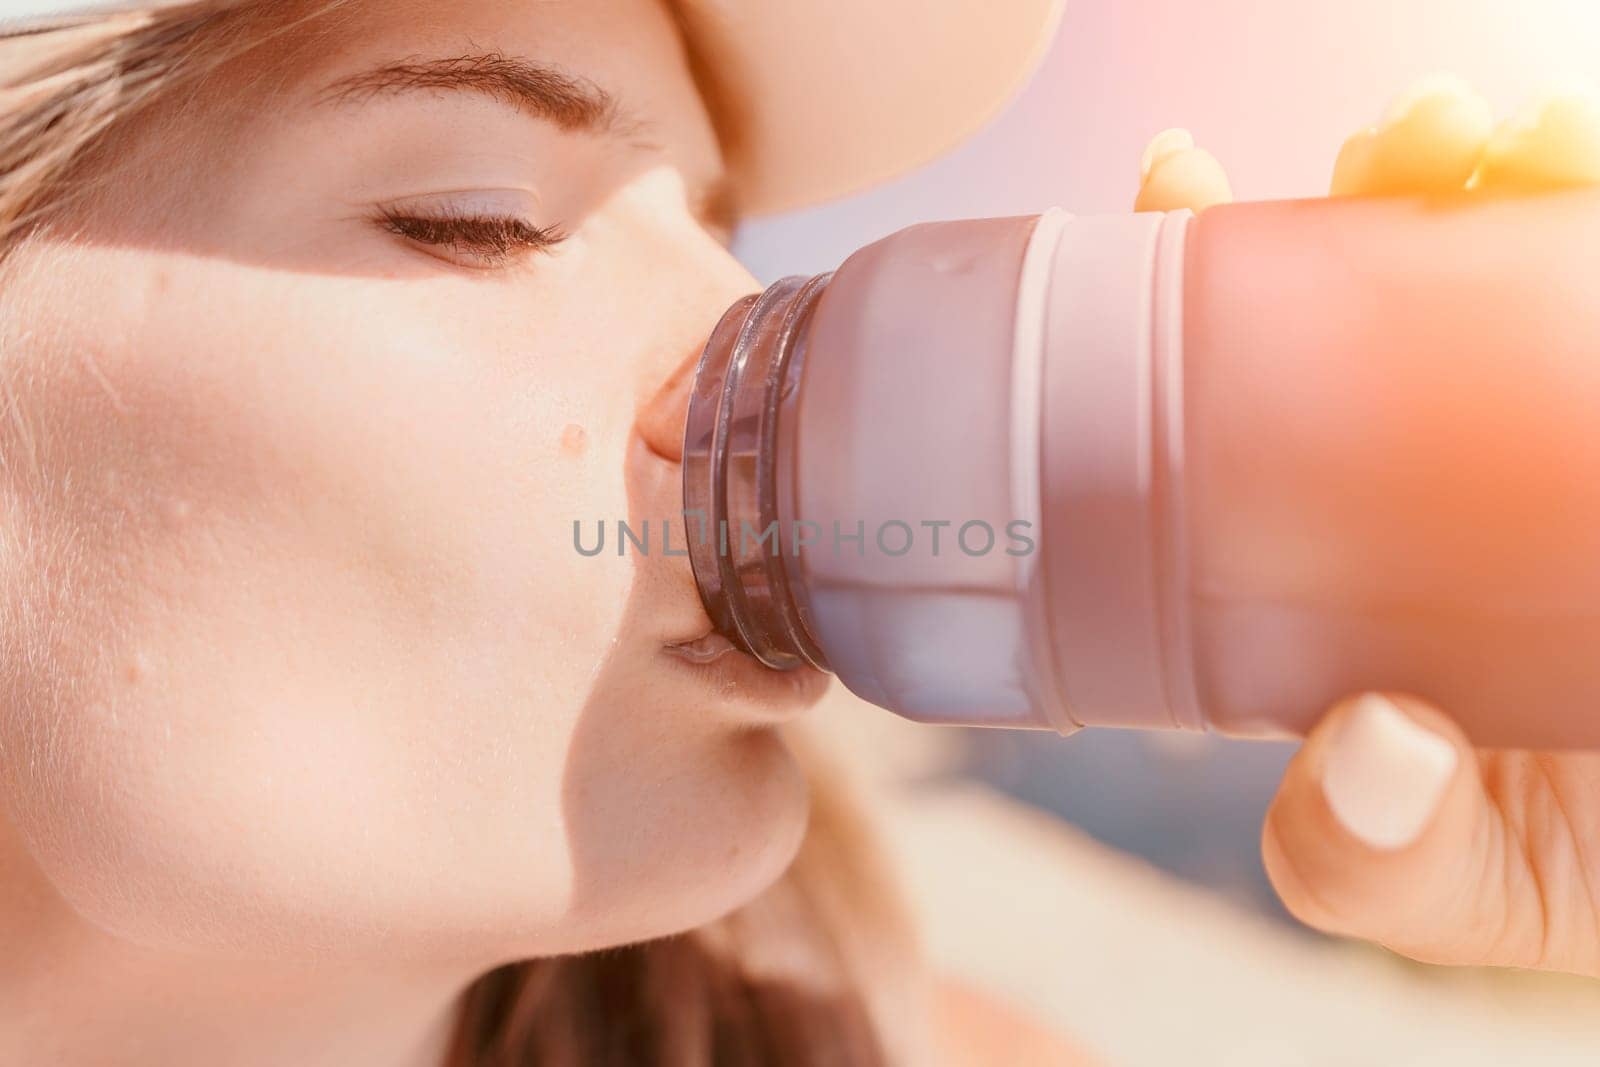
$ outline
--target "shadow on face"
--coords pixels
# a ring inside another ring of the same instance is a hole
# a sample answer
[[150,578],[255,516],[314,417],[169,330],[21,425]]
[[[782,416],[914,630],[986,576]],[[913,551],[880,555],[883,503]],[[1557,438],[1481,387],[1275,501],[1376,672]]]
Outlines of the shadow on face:
[[677,457],[646,446],[634,430],[638,410],[753,282],[707,229],[708,207],[724,200],[716,141],[669,18],[652,0],[577,3],[348,3],[222,65],[109,135],[86,174],[90,189],[10,253],[0,288],[0,368],[12,417],[0,421],[0,513],[6,524],[0,802],[41,882],[82,915],[130,940],[277,955],[409,952],[481,962],[610,944],[678,930],[737,906],[783,869],[804,824],[804,789],[773,727],[790,695],[679,662],[661,650],[708,628],[685,559],[660,552],[585,557],[573,549],[572,523],[667,521],[679,508]]

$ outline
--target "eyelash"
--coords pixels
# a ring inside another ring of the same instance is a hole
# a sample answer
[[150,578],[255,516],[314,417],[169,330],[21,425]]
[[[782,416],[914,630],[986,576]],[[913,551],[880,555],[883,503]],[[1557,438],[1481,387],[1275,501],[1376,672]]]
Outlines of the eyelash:
[[458,253],[476,258],[485,266],[499,267],[515,257],[532,252],[549,252],[569,237],[559,226],[538,227],[516,216],[429,214],[383,208],[380,213],[380,222],[390,233],[424,245],[448,248]]

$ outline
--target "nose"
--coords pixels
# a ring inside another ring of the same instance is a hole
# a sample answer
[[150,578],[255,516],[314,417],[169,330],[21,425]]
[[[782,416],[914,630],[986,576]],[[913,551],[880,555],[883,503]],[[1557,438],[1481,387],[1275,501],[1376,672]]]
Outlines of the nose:
[[762,286],[728,250],[697,228],[692,236],[676,244],[670,277],[678,278],[680,287],[671,302],[661,352],[663,359],[661,385],[635,415],[635,427],[652,452],[672,462],[683,462],[683,427],[688,418],[696,368],[707,341],[726,311],[751,293],[762,291]]
[[690,344],[687,351],[652,398],[643,405],[636,418],[636,426],[646,445],[659,456],[673,462],[682,462],[683,436],[690,396],[704,339],[698,339]]

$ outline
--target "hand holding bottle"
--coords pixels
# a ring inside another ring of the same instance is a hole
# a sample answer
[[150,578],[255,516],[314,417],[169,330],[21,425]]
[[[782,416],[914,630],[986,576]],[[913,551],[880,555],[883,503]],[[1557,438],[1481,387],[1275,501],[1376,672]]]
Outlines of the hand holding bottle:
[[[1418,959],[1437,963],[1503,965],[1600,975],[1600,753],[1476,749],[1448,713],[1402,694],[1363,694],[1339,703],[1320,720],[1291,764],[1266,819],[1262,843],[1267,871],[1289,910],[1307,923],[1333,933],[1373,940]],[[1554,93],[1519,119],[1496,126],[1486,103],[1457,79],[1426,81],[1396,101],[1379,124],[1349,139],[1335,166],[1332,193],[1340,197],[1470,192],[1504,196],[1600,184],[1600,104],[1584,93]],[[1232,198],[1222,167],[1183,131],[1169,131],[1154,140],[1144,160],[1138,210],[1204,209]]]

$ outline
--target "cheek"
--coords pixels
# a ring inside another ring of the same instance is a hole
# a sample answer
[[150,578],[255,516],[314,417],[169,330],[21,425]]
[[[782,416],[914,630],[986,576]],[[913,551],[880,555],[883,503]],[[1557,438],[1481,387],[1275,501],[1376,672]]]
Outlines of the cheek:
[[69,299],[39,334],[58,338],[46,372],[21,389],[40,480],[21,494],[30,625],[6,629],[14,690],[0,748],[25,755],[5,802],[63,890],[104,921],[143,939],[286,939],[311,929],[352,937],[351,915],[452,933],[453,919],[479,927],[516,913],[521,927],[566,914],[575,880],[563,810],[568,758],[597,665],[617,637],[632,579],[627,569],[581,558],[571,549],[571,517],[628,513],[621,475],[628,415],[589,364],[531,368],[540,353],[493,337],[440,328],[472,317],[428,306],[402,285],[350,279],[305,279],[233,265],[104,252],[84,255],[66,291],[120,293],[88,312]]
[[[146,269],[145,299],[85,322],[75,308],[64,323],[63,368],[24,404],[38,413],[50,446],[48,483],[64,487],[52,503],[94,547],[123,555],[145,547],[171,564],[236,570],[248,581],[241,593],[300,601],[321,621],[350,617],[395,630],[397,648],[452,640],[494,646],[555,630],[573,646],[600,650],[614,633],[619,596],[578,596],[597,584],[625,593],[627,569],[587,566],[571,546],[571,518],[626,514],[628,499],[622,475],[631,408],[594,345],[555,324],[549,334],[508,325],[541,321],[536,309],[508,314],[506,295],[486,291],[475,308],[423,285],[358,278],[317,278],[182,260]],[[102,270],[136,292],[141,272],[129,264]]]

